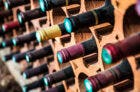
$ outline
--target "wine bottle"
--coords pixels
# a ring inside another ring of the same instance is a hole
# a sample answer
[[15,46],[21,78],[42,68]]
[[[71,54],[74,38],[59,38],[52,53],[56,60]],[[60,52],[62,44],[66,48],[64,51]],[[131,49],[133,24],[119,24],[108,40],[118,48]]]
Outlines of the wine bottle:
[[29,52],[25,55],[26,59],[26,60],[28,63],[33,62],[38,59],[40,59],[46,56],[53,55],[53,53],[51,45],[44,47],[38,50],[35,50],[31,52]]
[[86,12],[78,15],[67,18],[66,18],[62,24],[54,25],[48,28],[43,28],[40,30],[36,32],[36,38],[38,42],[39,42],[50,39],[61,36],[65,34],[68,34],[74,31],[75,31],[80,28],[93,26],[96,25],[103,23],[108,22],[113,25],[114,23],[114,8],[112,4],[111,5],[111,0],[106,0],[104,6],[101,7],[93,10],[91,11]]
[[139,49],[140,45],[140,32],[138,33],[137,33],[133,35],[132,35],[129,37],[123,40],[113,44],[114,43],[109,43],[103,47],[102,52],[102,60],[107,64],[112,64],[110,63],[115,62],[123,58],[130,56],[135,55],[139,53],[140,53],[140,47]]
[[22,24],[28,21],[42,17],[45,17],[46,16],[46,12],[42,12],[40,8],[36,8],[32,10],[28,10],[24,12],[22,12],[19,10],[17,10],[17,18],[20,24]]
[[43,87],[44,86],[44,82],[42,78],[37,81],[35,81],[29,84],[27,84],[23,86],[22,87],[22,91],[24,92],[28,92],[28,91],[39,87]]
[[7,61],[13,58],[12,57],[12,56],[19,53],[19,51],[14,51],[16,52],[13,52],[2,57],[2,61],[6,62]]
[[3,48],[11,46],[13,46],[12,40],[10,39],[2,41],[2,44]]
[[43,91],[44,92],[65,92],[65,89],[63,84],[61,84],[55,87],[47,89],[49,90]]
[[17,63],[20,62],[20,61],[25,59],[25,57],[26,53],[27,53],[34,50],[35,49],[31,49],[31,50],[26,51],[22,53],[17,54],[12,57],[12,61],[17,62]]
[[97,92],[97,91],[110,85],[112,85],[116,83],[120,82],[127,79],[132,79],[133,77],[133,75],[130,64],[129,63],[127,60],[123,60],[121,63],[109,69],[95,75],[87,78],[87,79],[84,80],[84,85],[86,89],[86,92]]
[[105,4],[101,7],[87,12],[74,16],[68,17],[70,18],[65,18],[64,21],[64,25],[66,29],[67,32],[70,33],[75,31],[79,29],[79,28],[88,27],[96,25],[103,23],[108,22],[113,25],[114,23],[114,8],[112,4],[111,5],[111,0],[105,0]]
[[30,78],[34,76],[36,76],[44,73],[48,73],[48,69],[47,64],[46,62],[45,64],[43,64],[38,67],[29,69],[24,72],[23,71],[23,76],[25,79]]
[[2,26],[2,30],[3,32],[7,32],[13,29],[18,28],[21,26],[18,21],[11,21],[11,22],[3,24]]
[[79,4],[80,2],[80,0],[39,0],[39,4],[42,11],[45,12],[55,8],[66,6],[74,4]]
[[15,46],[19,45],[23,45],[25,43],[30,43],[32,41],[36,40],[35,34],[37,33],[35,32],[34,32],[27,34],[18,36],[12,39],[13,45]]
[[61,36],[68,33],[69,32],[66,32],[64,25],[64,23],[61,23],[61,24],[50,26],[52,27],[43,28],[37,31],[36,32],[36,40],[39,42],[46,40],[47,40],[57,37]]
[[69,66],[65,68],[60,71],[55,72],[52,74],[46,75],[43,79],[46,86],[50,86],[54,84],[55,83],[62,82],[60,81],[66,80],[70,78],[76,77],[75,76],[73,70],[71,66]]
[[7,10],[3,11],[0,11],[0,18],[5,18],[11,16],[13,16],[13,14],[12,10]]
[[57,58],[60,64],[61,62],[61,64],[64,63],[69,62],[69,61],[77,58],[82,57],[86,55],[88,55],[92,53],[97,53],[97,46],[94,38],[92,38],[88,40],[78,44],[72,46],[67,48],[65,48],[57,52]]
[[7,10],[11,9],[15,7],[17,7],[23,5],[31,3],[30,2],[30,0],[5,0],[4,5],[6,9]]

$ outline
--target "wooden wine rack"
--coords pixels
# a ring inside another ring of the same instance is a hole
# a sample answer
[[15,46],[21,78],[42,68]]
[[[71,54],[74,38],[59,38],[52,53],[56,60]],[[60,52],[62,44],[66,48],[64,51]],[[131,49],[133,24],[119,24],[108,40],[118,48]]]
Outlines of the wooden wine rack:
[[[111,24],[106,23],[88,28],[81,29],[80,28],[78,32],[65,35],[61,37],[56,37],[55,39],[47,41],[44,42],[39,44],[38,46],[34,47],[32,43],[30,44],[24,44],[24,47],[20,48],[21,52],[27,51],[28,50],[32,48],[34,48],[38,49],[49,44],[52,46],[54,53],[54,60],[50,62],[48,59],[52,57],[46,57],[37,61],[33,63],[33,67],[36,67],[46,62],[48,62],[49,72],[50,74],[56,71],[58,71],[67,66],[71,65],[73,69],[75,74],[75,78],[71,80],[74,80],[72,84],[70,84],[66,81],[63,81],[63,82],[66,92],[85,92],[84,86],[83,83],[84,79],[88,77],[96,74],[116,64],[116,63],[109,65],[104,64],[101,58],[101,52],[104,45],[108,43],[113,43],[123,39],[131,34],[132,34],[139,31],[139,23],[137,22],[139,18],[136,14],[134,4],[138,1],[136,0],[111,0],[113,5],[115,8],[114,12],[115,18],[115,22],[114,26],[110,25]],[[25,23],[26,30],[23,34],[29,33],[36,30],[40,29],[43,27],[47,27],[52,25],[61,23],[64,19],[65,18],[74,15],[82,13],[92,9],[97,8],[103,5],[104,4],[104,0],[81,0],[80,4],[76,4],[51,10],[46,12],[47,16],[45,17],[36,19],[31,21],[32,26],[33,27],[29,26],[29,23]],[[60,49],[74,45],[90,38],[92,37],[93,37],[95,38],[98,49],[98,54],[96,53],[80,58],[73,60],[68,63],[60,65],[57,60],[56,54]],[[128,57],[128,59],[131,65],[133,71],[134,79],[134,83],[132,89],[124,92],[140,92],[140,82],[139,78],[140,74],[138,67],[138,61],[139,55],[136,56]],[[121,92],[123,91],[118,89],[115,87],[119,86],[121,90],[121,84],[126,83],[124,82],[123,82],[116,85],[113,85],[103,89],[98,92]],[[13,8],[13,20],[16,20],[16,10],[19,9],[23,11],[25,11],[25,7],[24,5],[19,7]],[[33,9],[38,7],[38,0],[30,0],[31,2],[29,6]],[[20,68],[21,66],[23,71],[28,65],[25,61],[24,59],[20,64]],[[17,36],[18,32],[18,30],[13,30],[13,37]],[[13,62],[8,62],[8,67],[12,70],[16,70],[9,65]],[[45,24],[41,24],[40,21],[42,20],[46,20]],[[18,81],[22,77],[15,76]],[[20,49],[18,47],[14,47],[12,50]],[[16,72],[11,71],[14,76]],[[131,22],[127,23],[130,17]],[[34,81],[34,78],[30,79]],[[40,75],[38,78],[41,77]],[[17,81],[20,83],[22,82]]]

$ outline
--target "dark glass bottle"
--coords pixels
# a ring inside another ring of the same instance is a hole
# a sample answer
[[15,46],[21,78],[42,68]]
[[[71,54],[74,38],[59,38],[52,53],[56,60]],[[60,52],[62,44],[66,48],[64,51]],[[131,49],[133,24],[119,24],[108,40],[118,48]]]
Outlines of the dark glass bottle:
[[65,63],[69,61],[77,58],[82,57],[86,55],[88,55],[92,53],[97,53],[97,46],[94,38],[92,38],[88,40],[81,43],[77,44],[73,46],[71,46],[67,48],[65,48],[57,52],[57,58],[60,64],[61,63]]
[[103,23],[108,22],[113,25],[114,25],[114,8],[112,4],[111,5],[111,0],[106,0],[104,5],[101,7],[90,11],[67,18],[63,21],[65,22],[57,25],[54,25],[48,28],[43,28],[40,30],[36,32],[36,38],[38,42],[39,42],[50,39],[57,37],[59,37],[63,35],[68,34],[77,30],[80,28],[88,27],[96,25]]
[[78,15],[69,17],[70,18],[65,18],[64,22],[64,26],[65,26],[67,32],[70,33],[75,31],[79,29],[79,28],[88,27],[100,24],[107,22],[108,22],[113,25],[114,25],[114,8],[112,4],[111,5],[111,0],[105,0],[105,3],[102,7],[89,11],[86,12]]
[[14,55],[12,58],[13,61],[18,63],[19,62],[22,60],[26,59],[25,58],[26,53],[27,53],[34,50],[35,49],[30,49],[32,50],[25,51],[25,52]]
[[11,31],[12,29],[19,28],[21,26],[18,21],[11,21],[11,22],[3,24],[2,27],[2,31],[5,32]]
[[38,42],[39,42],[50,39],[61,36],[65,34],[67,34],[69,33],[65,30],[64,23],[61,23],[61,24],[50,26],[52,27],[42,28],[42,29],[37,31],[36,34],[36,38]]
[[110,64],[114,62],[118,61],[123,58],[133,55],[135,55],[139,53],[140,53],[140,33],[135,33],[137,34],[132,35],[129,37],[123,40],[113,44],[111,43],[109,43],[103,47],[102,54],[102,59],[106,64]]
[[30,43],[32,41],[36,40],[35,36],[36,32],[34,32],[27,34],[18,36],[12,39],[13,45],[15,46],[19,45],[23,45],[25,43]]
[[10,39],[2,41],[2,44],[3,48],[11,46],[13,46],[12,40]]
[[12,57],[12,56],[19,53],[19,51],[14,51],[16,52],[13,52],[2,57],[2,61],[6,62],[7,61],[13,58]]
[[13,8],[16,7],[27,4],[31,3],[30,2],[30,0],[6,0],[4,3],[5,8],[8,10]]
[[24,92],[28,92],[30,90],[35,89],[39,87],[43,87],[44,86],[44,82],[42,78],[37,81],[35,81],[29,84],[22,86],[22,91]]
[[116,83],[120,82],[126,79],[133,79],[133,75],[130,64],[129,63],[127,60],[123,60],[121,63],[109,69],[95,75],[87,78],[87,79],[84,80],[84,85],[86,89],[86,92],[97,92],[97,91],[110,85],[112,85]]
[[46,62],[45,64],[41,65],[38,67],[29,69],[24,72],[23,71],[23,76],[25,79],[30,78],[34,76],[36,76],[44,73],[48,73],[48,69],[47,64]]
[[69,66],[59,71],[55,72],[52,74],[46,75],[43,79],[46,86],[50,86],[54,84],[55,83],[62,82],[60,81],[66,80],[70,78],[76,77],[75,76],[73,70],[71,66]]
[[24,12],[22,12],[19,10],[17,10],[17,18],[20,24],[24,24],[25,22],[30,21],[34,19],[40,18],[41,17],[45,17],[46,16],[46,12],[42,12],[40,8],[36,8],[32,10],[28,10]]
[[26,59],[26,60],[28,63],[33,62],[38,59],[40,59],[46,56],[54,55],[53,54],[53,53],[51,45],[44,47],[38,50],[35,50],[31,52],[29,52],[25,55]]

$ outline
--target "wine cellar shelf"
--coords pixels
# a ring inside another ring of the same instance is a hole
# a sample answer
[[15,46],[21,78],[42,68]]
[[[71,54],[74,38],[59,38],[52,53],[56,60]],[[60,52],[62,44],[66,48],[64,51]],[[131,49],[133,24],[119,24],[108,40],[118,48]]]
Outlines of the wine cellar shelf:
[[[5,63],[8,67],[11,73],[15,78],[22,88],[23,92],[27,92],[32,89],[35,92],[91,92],[95,91],[104,92],[140,92],[140,85],[139,56],[140,49],[138,47],[140,43],[139,31],[140,23],[140,10],[138,10],[140,6],[140,0],[20,0],[0,0],[3,4],[0,3],[0,25],[1,47],[1,58]],[[85,79],[92,80],[91,85],[96,87],[90,88],[88,84],[86,88],[85,85],[86,85]],[[112,53],[112,57],[107,56],[107,49],[111,50],[110,51],[110,56]],[[45,82],[46,78],[50,78],[50,84]],[[115,71],[116,75],[111,74],[109,71]],[[28,89],[28,84],[32,83],[39,82],[31,85]],[[109,60],[104,59],[104,57],[108,57]],[[112,79],[116,77],[117,76],[119,78]],[[43,69],[39,69],[40,66]],[[124,66],[125,63],[125,67],[119,67]],[[57,73],[60,71],[62,73]],[[40,35],[40,38],[37,36]],[[56,88],[60,86],[60,88]]]

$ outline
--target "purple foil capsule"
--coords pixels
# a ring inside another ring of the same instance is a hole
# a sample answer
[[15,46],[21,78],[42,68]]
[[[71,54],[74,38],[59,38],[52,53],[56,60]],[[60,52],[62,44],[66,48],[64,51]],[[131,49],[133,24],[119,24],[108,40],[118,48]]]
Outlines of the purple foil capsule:
[[58,52],[57,55],[59,63],[65,63],[72,59],[74,59],[80,56],[83,56],[84,54],[84,49],[82,45],[80,44],[78,44],[67,48],[65,48]]
[[63,63],[69,62],[71,60],[82,57],[86,55],[88,55],[92,53],[96,53],[97,51],[97,46],[95,41],[94,38],[92,38],[90,39],[85,41],[81,43],[71,46],[67,48],[65,48],[57,52],[57,56],[58,62],[62,64]]

